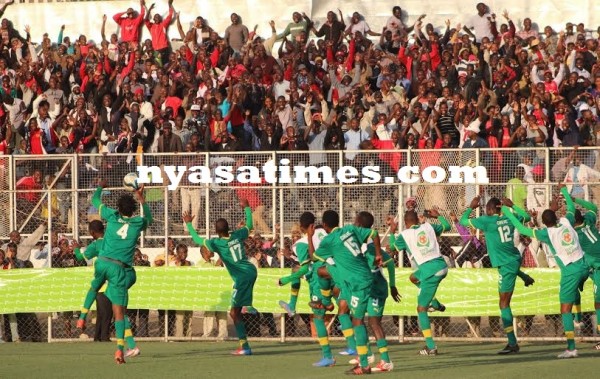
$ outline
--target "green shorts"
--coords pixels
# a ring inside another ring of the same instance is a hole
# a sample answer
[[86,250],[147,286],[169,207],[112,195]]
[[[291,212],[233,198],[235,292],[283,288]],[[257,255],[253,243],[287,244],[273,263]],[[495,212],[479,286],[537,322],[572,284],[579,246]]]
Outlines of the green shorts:
[[568,265],[563,269],[561,271],[561,277],[559,291],[559,299],[561,304],[573,304],[579,297],[579,289],[587,279],[589,275],[589,270],[583,259],[581,259]]
[[386,300],[389,295],[388,283],[384,276],[379,271],[373,275],[373,284],[371,288],[371,292],[367,307],[367,312],[368,316],[373,317],[382,317],[385,306]]
[[503,265],[498,267],[499,277],[498,285],[498,289],[499,293],[510,293],[514,292],[517,275],[520,269],[521,263],[519,259],[508,264]]
[[417,300],[418,300],[418,306],[423,307],[429,307],[430,303],[435,297],[436,292],[440,282],[447,276],[448,270],[448,266],[443,258],[437,258],[421,265],[413,274],[420,282]]
[[244,306],[252,306],[253,300],[253,290],[257,277],[256,275],[252,276],[248,275],[235,278],[233,288],[231,303],[231,308],[240,308]]
[[98,261],[97,260],[94,264],[94,277],[92,280],[90,285],[92,290],[95,292],[99,292],[103,285],[105,284],[106,280],[102,271],[97,266]]
[[584,256],[586,264],[592,269],[597,270],[599,270],[600,268],[600,258],[589,254],[585,254]]
[[127,282],[128,284],[126,268],[114,262],[105,260],[99,257],[95,265],[96,269],[99,273],[100,277],[104,281],[108,282],[105,294],[111,302],[112,304],[122,306],[127,306],[128,302],[128,291]]
[[386,298],[379,298],[371,296],[368,301],[367,308],[367,313],[369,317],[383,317],[384,307],[385,309]]
[[353,318],[361,319],[365,316],[371,295],[372,286],[373,284],[372,277],[361,280],[346,281],[345,285],[349,290],[350,297],[349,302],[350,311]]
[[125,269],[127,284],[126,282],[127,289],[130,289],[136,282],[137,278],[135,270],[133,267],[129,267]]

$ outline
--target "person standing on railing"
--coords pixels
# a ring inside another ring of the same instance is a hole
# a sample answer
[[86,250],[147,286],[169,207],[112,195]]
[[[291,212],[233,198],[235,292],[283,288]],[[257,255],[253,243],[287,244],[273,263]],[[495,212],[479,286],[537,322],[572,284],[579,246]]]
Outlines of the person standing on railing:
[[253,227],[252,212],[247,200],[242,200],[241,204],[244,209],[246,221],[246,225],[239,229],[231,232],[227,221],[223,218],[216,220],[215,227],[218,238],[207,239],[200,237],[192,226],[193,216],[188,212],[184,212],[183,219],[194,242],[199,245],[207,247],[209,251],[218,253],[221,259],[234,282],[231,304],[230,315],[233,320],[239,341],[239,347],[231,354],[238,356],[253,355],[246,337],[246,327],[242,317],[242,311],[250,309],[250,313],[257,313],[252,306],[254,285],[257,278],[257,269],[248,259],[243,245]]
[[[145,0],[140,0],[140,12],[135,18],[135,14],[133,8],[128,8],[126,12],[118,13],[113,16],[113,20],[118,24],[121,30],[121,42],[131,42],[137,46],[139,42],[140,36],[140,27],[144,19],[145,13]],[[124,14],[127,17],[123,17]]]

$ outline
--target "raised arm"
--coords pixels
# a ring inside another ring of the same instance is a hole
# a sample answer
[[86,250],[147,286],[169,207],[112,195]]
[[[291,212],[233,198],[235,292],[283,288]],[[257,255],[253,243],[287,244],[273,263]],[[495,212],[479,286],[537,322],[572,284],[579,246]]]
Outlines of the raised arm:
[[506,206],[502,206],[502,212],[511,222],[519,232],[522,236],[523,235],[530,237],[537,238],[535,234],[535,230],[527,227],[522,224],[516,217],[512,212],[511,208],[510,208]]
[[98,186],[93,195],[92,200],[92,205],[97,209],[98,209],[102,206],[102,202],[101,198],[103,189],[103,186]]
[[193,221],[194,216],[192,216],[190,212],[187,211],[183,213],[183,220],[186,225],[187,229],[191,236],[193,241],[197,244],[201,246],[204,246],[208,248],[206,245],[206,239],[204,238],[199,236],[196,231],[192,224],[192,219]]

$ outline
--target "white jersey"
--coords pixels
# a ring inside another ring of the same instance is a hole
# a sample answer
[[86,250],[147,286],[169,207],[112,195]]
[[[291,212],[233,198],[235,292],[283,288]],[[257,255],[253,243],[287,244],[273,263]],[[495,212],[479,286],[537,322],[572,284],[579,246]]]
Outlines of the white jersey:
[[561,218],[557,227],[547,228],[548,235],[551,242],[553,255],[557,258],[566,266],[583,258],[583,252],[579,242],[577,233],[566,218]]
[[[328,233],[322,228],[315,230],[315,234],[313,236],[313,244],[315,251],[319,248],[320,244],[324,237],[328,235]],[[292,246],[292,251],[295,257],[296,261],[298,261],[297,254],[297,245],[302,243],[303,244],[307,244],[308,246],[308,237],[309,236],[305,235],[304,236],[295,242]],[[303,262],[298,262],[301,263]]]
[[442,256],[441,255],[436,233],[431,224],[425,223],[416,228],[410,228],[400,232],[406,244],[409,257],[419,266],[427,262]]

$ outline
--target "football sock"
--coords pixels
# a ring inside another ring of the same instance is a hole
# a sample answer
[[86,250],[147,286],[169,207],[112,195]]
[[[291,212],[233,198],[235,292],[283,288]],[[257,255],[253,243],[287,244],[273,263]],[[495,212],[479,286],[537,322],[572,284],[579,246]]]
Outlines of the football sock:
[[245,324],[244,322],[240,320],[239,322],[235,322],[234,324],[239,341],[240,348],[244,349],[245,350],[249,350],[250,348],[249,344],[248,344],[246,331]]
[[342,332],[346,340],[348,349],[356,350],[355,331],[353,327],[351,317],[347,314],[339,314],[338,317],[342,330]]
[[125,325],[125,321],[123,320],[119,320],[114,322],[118,350],[123,351],[124,349],[124,339]]
[[369,363],[368,362],[367,347],[368,337],[365,325],[361,323],[361,325],[354,326],[354,332],[356,339],[356,350],[358,354],[361,367],[368,367]]
[[295,311],[299,292],[301,284],[299,280],[291,283],[290,298],[288,305],[292,311]]
[[133,349],[137,346],[136,345],[131,328],[131,326],[127,316],[125,316],[124,319],[124,329],[125,327],[124,335],[125,341],[129,349]]
[[381,358],[384,362],[390,363],[390,357],[389,357],[387,340],[384,338],[385,339],[381,339],[377,340],[377,345]]
[[572,313],[563,313],[562,316],[563,326],[565,334],[567,341],[568,350],[575,350],[575,339],[573,315]]
[[432,337],[430,322],[427,312],[418,312],[418,319],[423,335],[425,339],[427,348],[430,349],[436,348]]
[[328,337],[327,329],[323,319],[315,317],[313,320],[315,327],[318,339],[319,344],[321,348],[322,352],[324,358],[332,359],[332,355]]
[[81,308],[81,313],[79,317],[80,320],[85,320],[89,311],[95,300],[98,293],[90,288],[87,293],[84,302],[82,310]]
[[517,344],[517,340],[514,332],[513,323],[513,317],[512,312],[510,307],[501,309],[501,317],[504,330],[507,336],[509,345],[513,346]]

